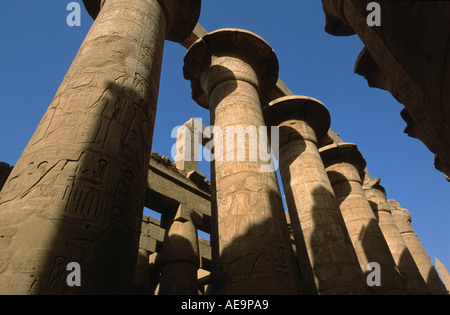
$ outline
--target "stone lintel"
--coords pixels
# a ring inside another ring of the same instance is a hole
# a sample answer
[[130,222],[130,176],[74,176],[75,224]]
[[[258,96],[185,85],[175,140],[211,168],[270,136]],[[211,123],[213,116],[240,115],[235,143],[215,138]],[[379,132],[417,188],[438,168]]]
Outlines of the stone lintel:
[[179,43],[187,49],[188,49],[198,40],[208,33],[198,22],[191,34],[182,42]]
[[348,143],[336,143],[320,148],[319,150],[321,157],[325,167],[326,168],[332,165],[340,163],[348,163],[354,166],[358,171],[362,179],[363,177],[366,166],[366,162],[362,154],[359,150],[356,144]]
[[229,28],[225,29],[220,29],[205,35],[194,43],[189,49],[184,59],[185,64],[183,70],[185,79],[190,80],[192,88],[192,97],[202,107],[209,109],[208,99],[200,84],[200,76],[205,65],[210,62],[212,56],[219,56],[227,52],[240,53],[248,58],[251,58],[253,63],[259,65],[261,69],[261,77],[259,79],[260,91],[269,91],[273,90],[278,80],[279,64],[275,53],[268,43],[259,36],[249,31],[238,29]]
[[[174,11],[174,16],[167,16],[169,30],[167,31],[166,38],[168,40],[176,42],[182,42],[189,37],[197,24],[200,15],[201,7],[201,0],[158,0],[159,3],[166,13],[166,15],[172,15]],[[95,21],[102,7],[106,0],[82,0],[89,14]]]
[[308,124],[314,131],[318,142],[319,142],[327,135],[331,122],[331,118],[328,110],[323,103],[311,97],[294,95],[282,97],[273,101],[263,108],[264,115],[267,126],[276,126],[287,120],[293,120],[295,119],[300,120]]
[[[183,172],[177,169],[172,163],[156,153],[152,153],[149,169],[146,199],[145,206],[155,211],[165,214],[172,212],[169,216],[173,219],[176,218],[182,221],[192,220],[197,228],[207,233],[210,233],[211,219],[210,191],[209,182],[205,180],[205,175],[196,171],[188,173]],[[163,228],[172,221],[162,223]]]

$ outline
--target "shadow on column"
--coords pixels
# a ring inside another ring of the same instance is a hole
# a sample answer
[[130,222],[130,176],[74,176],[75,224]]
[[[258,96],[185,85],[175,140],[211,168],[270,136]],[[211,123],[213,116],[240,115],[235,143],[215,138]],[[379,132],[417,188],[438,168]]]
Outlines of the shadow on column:
[[[402,253],[399,260],[398,265],[400,271],[405,278],[409,292],[413,294],[429,295],[427,285],[420,272],[408,248],[405,248]],[[413,275],[413,278],[408,278],[407,275]],[[421,293],[415,293],[419,291]]]
[[[386,240],[383,235],[375,216],[361,188],[361,196],[352,199],[353,204],[351,208],[357,211],[367,206],[367,212],[366,217],[362,216],[360,220],[369,221],[366,225],[362,227],[357,238],[353,234],[353,240],[358,258],[362,253],[367,261],[362,263],[377,263],[380,265],[381,287],[373,286],[371,289],[374,294],[407,294],[404,281],[395,263]],[[335,178],[335,182],[339,183],[339,191],[335,191],[336,195],[340,196],[338,202],[341,203],[353,194],[351,185],[343,175],[337,172],[331,171],[328,176]],[[372,270],[365,270],[366,266],[360,265],[363,271],[364,277],[368,277]],[[374,216],[371,218],[368,216]]]
[[[78,144],[84,141],[85,146],[76,148],[77,152],[60,156],[53,166],[49,164],[45,173],[33,184],[17,192],[16,199],[52,196],[51,203],[52,210],[33,213],[21,223],[23,229],[32,224],[35,230],[43,229],[47,231],[34,232],[39,238],[30,248],[29,259],[39,259],[39,269],[29,275],[36,277],[28,292],[32,294],[131,294],[133,287],[146,185],[154,122],[154,111],[146,100],[133,89],[111,83],[106,85],[100,98],[93,104],[85,108],[86,114],[79,122],[79,129],[86,128],[82,141],[77,137]],[[81,287],[69,287],[66,282],[66,278],[69,273],[65,267],[71,262],[79,263],[81,270]],[[60,122],[56,121],[58,127],[54,131],[61,140],[67,133]],[[61,147],[70,151],[70,143],[61,143]],[[46,257],[40,258],[33,251],[46,253]],[[31,230],[21,231],[29,239]],[[47,240],[44,248],[40,242]],[[71,159],[70,155],[80,157]],[[90,113],[90,120],[85,120]],[[63,162],[63,167],[56,167]],[[49,136],[47,132],[42,138]]]
[[[179,235],[173,235],[165,239],[163,247],[163,254],[159,259],[160,268],[161,272],[160,281],[159,295],[198,295],[198,283],[197,274],[199,266],[199,262],[198,251],[197,253],[193,250],[191,242],[186,238]],[[170,246],[170,253],[166,253],[171,257],[164,257],[164,246]]]
[[[297,196],[297,200],[305,200],[311,208],[310,217],[306,217],[306,221],[302,224],[298,215],[299,210],[296,205],[291,185],[292,175],[289,171],[290,164],[283,167],[287,170],[282,172],[285,193],[294,232],[294,236],[297,249],[297,256],[306,294],[363,294],[367,291],[361,270],[350,238],[335,197],[333,193],[327,189],[321,184],[320,180],[328,179],[323,166],[323,177],[318,176],[317,181],[311,181],[311,191],[306,190],[302,193],[309,196]],[[289,138],[289,144],[295,141],[297,150],[290,159],[291,163],[299,156],[305,152],[306,142],[299,132],[295,129],[287,126],[280,127],[280,133]],[[304,235],[304,227],[310,227],[309,242],[307,245]],[[346,255],[344,260],[335,256],[333,252]],[[308,187],[308,183],[304,182],[305,187]],[[309,167],[319,166],[314,164]],[[316,171],[311,168],[311,172]]]
[[[429,294],[428,289],[424,280],[411,253],[405,244],[404,248],[398,259],[397,266],[401,274],[405,281],[406,287],[410,294],[419,294],[417,295]],[[375,217],[379,222],[379,215],[378,208],[379,208],[377,203],[369,200],[370,205],[374,212]]]
[[434,295],[447,295],[449,294],[444,284],[440,278],[433,264],[430,268],[426,282],[429,287],[433,289]]
[[[296,277],[297,270],[290,270],[289,265],[297,267],[290,243],[287,224],[282,208],[272,207],[272,218],[264,220],[249,226],[243,235],[237,235],[233,241],[220,252],[220,266],[226,266],[226,268],[218,268],[216,276],[216,294],[237,295],[295,295],[301,293],[301,280]],[[270,198],[272,202],[281,203],[279,193],[273,192]]]
[[[357,256],[348,231],[341,213],[337,204],[335,195],[325,188],[320,187],[313,190],[312,197],[314,201],[313,222],[316,227],[313,232],[311,247],[313,255],[312,260],[314,264],[313,268],[319,270],[318,279],[319,279],[318,290],[324,294],[355,295],[370,294],[366,284],[365,277],[359,264]],[[324,199],[331,205],[336,204],[337,213],[335,214],[336,218],[332,224],[324,224],[324,216],[318,213],[322,210],[317,205],[324,205]],[[346,253],[344,260],[340,260],[335,257],[323,258],[326,255],[333,255],[333,252],[340,253]],[[319,261],[326,261],[321,265]],[[333,242],[327,240],[328,236]],[[328,246],[329,250],[325,250]]]
[[[288,210],[292,228],[296,250],[296,257],[304,293],[308,295],[317,295],[317,289],[311,264],[311,258],[309,255],[299,217],[291,184],[292,178],[289,168],[293,161],[305,151],[304,149],[306,145],[303,137],[296,129],[288,126],[282,126],[279,128],[280,140],[287,139],[287,145],[293,145],[295,142],[296,148],[295,155],[288,160],[292,162],[279,166],[284,168],[280,170],[286,202]],[[278,150],[282,149],[285,143],[280,143],[280,147]],[[271,139],[270,131],[269,133],[269,139]]]

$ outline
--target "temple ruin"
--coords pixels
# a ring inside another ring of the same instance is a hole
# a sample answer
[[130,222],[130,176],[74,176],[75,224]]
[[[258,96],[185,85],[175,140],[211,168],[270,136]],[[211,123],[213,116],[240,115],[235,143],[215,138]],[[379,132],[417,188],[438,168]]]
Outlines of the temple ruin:
[[[330,127],[332,119],[325,104],[309,96],[294,95],[278,76],[280,65],[276,53],[264,39],[248,30],[229,28],[208,32],[198,23],[201,7],[201,0],[83,0],[86,8],[95,21],[57,93],[16,165],[0,164],[0,294],[131,294],[154,295],[402,295],[446,295],[448,291],[413,230],[410,213],[394,200],[388,200],[380,179],[371,177],[370,168],[356,144],[345,142]],[[209,148],[206,140],[197,138],[207,128],[192,119],[181,127],[177,141],[177,162],[151,151],[164,44],[167,39],[187,47],[183,71],[192,88],[192,100],[210,111],[211,125],[223,130],[228,127],[278,127],[279,144],[271,143],[271,134],[258,131],[253,140],[259,145],[257,150],[245,139],[230,148],[211,131],[211,140],[215,141],[211,154],[225,153],[242,159],[217,159],[211,162],[211,180],[199,171],[196,161],[198,144]],[[349,34],[363,26],[352,20],[338,24],[338,18],[357,17],[349,14],[351,6],[323,0],[328,30]],[[71,261],[81,265],[82,286],[68,286],[66,268]],[[367,279],[371,272],[367,265],[376,262],[381,268],[381,286],[369,286]],[[445,144],[432,143],[444,172],[448,167]],[[271,161],[262,160],[260,152],[277,154],[283,190]],[[374,62],[366,50],[359,60],[358,74]],[[142,214],[144,208],[159,212],[159,219]],[[200,238],[199,231],[209,234],[211,239]],[[439,261],[438,270],[443,273],[445,268]],[[426,140],[435,131],[427,129]],[[385,82],[395,83],[384,74]],[[448,272],[442,278],[448,283]]]

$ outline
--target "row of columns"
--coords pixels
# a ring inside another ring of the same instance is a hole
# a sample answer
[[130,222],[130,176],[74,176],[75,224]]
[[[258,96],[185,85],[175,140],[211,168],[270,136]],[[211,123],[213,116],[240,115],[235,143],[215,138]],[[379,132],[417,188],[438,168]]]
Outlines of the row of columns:
[[[261,173],[262,161],[213,161],[212,166],[212,216],[215,226],[211,236],[215,274],[214,292],[222,294],[291,294],[296,293],[317,294],[428,294],[429,290],[419,275],[389,211],[385,195],[379,195],[375,185],[363,189],[363,179],[366,162],[355,144],[344,143],[318,148],[318,144],[326,136],[330,123],[329,113],[323,104],[309,97],[291,96],[278,99],[265,106],[261,102],[266,92],[272,89],[277,78],[278,65],[275,54],[267,43],[258,36],[247,31],[234,29],[224,29],[207,34],[191,46],[185,58],[184,77],[191,81],[193,99],[200,105],[210,109],[211,123],[217,127],[278,126],[280,135],[279,152],[280,171],[297,251],[296,263],[286,237],[286,229],[275,173]],[[369,268],[374,261],[380,268],[381,286],[368,286],[366,277],[372,272]],[[252,149],[249,141],[240,147],[233,146],[234,157],[243,152],[249,157]],[[409,259],[402,273],[397,266],[400,257]],[[377,204],[377,208],[372,208],[371,203]]]
[[[0,194],[0,294],[60,293],[129,293],[132,289],[152,140],[164,43],[166,39],[181,42],[193,31],[199,15],[201,0],[105,0],[85,0],[86,5],[96,20],[52,102]],[[354,144],[341,144],[318,149],[318,144],[329,128],[330,115],[323,104],[310,98],[296,97],[277,100],[263,109],[264,94],[275,88],[279,67],[277,57],[267,42],[251,32],[233,29],[225,29],[208,34],[191,46],[185,58],[184,75],[192,84],[194,100],[210,110],[212,125],[219,128],[276,125],[280,127],[280,167],[289,213],[295,221],[295,240],[299,255],[293,253],[276,172],[267,172],[267,162],[259,156],[256,160],[234,161],[215,160],[212,164],[212,230],[211,239],[214,267],[213,294],[328,294],[407,293],[406,286],[362,188],[361,169],[366,164]],[[195,228],[190,221],[175,219],[167,233],[162,259],[162,292],[188,292],[195,289],[193,273],[198,267],[198,246]],[[82,267],[83,287],[70,287],[65,284],[64,269],[69,262],[78,262]],[[365,282],[366,265],[373,260],[381,265],[382,287],[368,288]],[[271,153],[266,134],[258,132],[256,138],[260,152]],[[232,154],[253,156],[255,148],[235,145]],[[170,287],[175,280],[183,279],[183,291]],[[228,152],[225,141],[222,152]]]

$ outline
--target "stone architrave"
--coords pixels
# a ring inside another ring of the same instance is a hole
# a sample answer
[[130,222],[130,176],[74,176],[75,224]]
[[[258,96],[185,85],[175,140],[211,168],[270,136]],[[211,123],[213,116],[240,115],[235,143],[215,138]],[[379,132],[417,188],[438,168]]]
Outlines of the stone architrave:
[[420,272],[428,287],[429,291],[432,295],[443,295],[447,294],[447,291],[431,261],[431,260],[419,239],[411,223],[411,213],[406,209],[402,208],[400,204],[395,199],[389,199],[388,203],[391,209],[394,220]]
[[372,263],[377,263],[380,267],[381,286],[375,285],[371,287],[373,294],[407,294],[404,281],[397,267],[370,205],[364,194],[362,187],[362,179],[366,163],[362,155],[355,144],[345,143],[327,145],[319,149],[321,156],[349,233],[363,272],[369,277],[373,270],[367,266]]
[[424,295],[429,294],[425,281],[420,273],[418,268],[407,246],[403,239],[397,226],[394,221],[390,207],[388,203],[384,187],[380,185],[380,178],[376,178],[367,182],[363,186],[364,192],[377,219],[381,230],[387,242],[395,262],[399,269],[405,281],[406,287],[411,294],[420,295]]
[[[274,171],[264,170],[267,162],[261,160],[261,152],[268,153],[267,132],[258,131],[259,127],[265,126],[261,105],[261,94],[273,90],[278,78],[278,60],[272,48],[261,38],[251,32],[235,29],[223,29],[205,35],[191,46],[185,58],[184,74],[186,79],[191,80],[193,91],[193,98],[202,106],[210,109],[211,123],[215,128],[214,137],[214,158],[211,169],[212,187],[212,226],[211,238],[215,268],[214,294],[296,294],[300,292],[299,275],[290,239],[277,178]],[[236,140],[233,132],[240,128],[245,132],[244,139],[248,137],[248,142]],[[249,144],[257,142],[261,148],[255,147]],[[239,156],[246,158],[239,160]],[[219,151],[224,153],[221,157]]]
[[[271,102],[264,110],[266,125],[279,127],[279,160],[281,176],[295,240],[301,274],[311,268],[314,276],[314,283],[303,284],[314,293],[325,294],[368,294],[369,292],[354,249],[337,202],[330,182],[318,151],[318,143],[326,136],[330,126],[330,116],[326,107],[319,101],[309,97],[301,96],[286,96]],[[305,247],[307,251],[306,255],[300,249]],[[311,278],[307,274],[303,279]],[[307,263],[309,266],[301,268]]]
[[[183,41],[196,25],[200,10],[200,0],[178,0],[168,1],[146,0],[84,0],[87,10],[96,19],[53,100],[0,194],[0,235],[5,236],[0,239],[0,294],[49,294],[128,293],[132,292],[137,257],[141,222],[154,125],[164,44],[165,40]],[[80,265],[82,278],[80,287],[68,287],[66,266],[74,261]]]
[[[161,256],[159,262],[161,272],[160,279],[160,284],[159,295],[198,295],[198,285],[197,276],[200,263],[199,260],[199,247],[197,231],[191,219],[187,221],[180,218],[175,219],[166,233],[163,245]],[[180,207],[184,207],[182,204]]]

